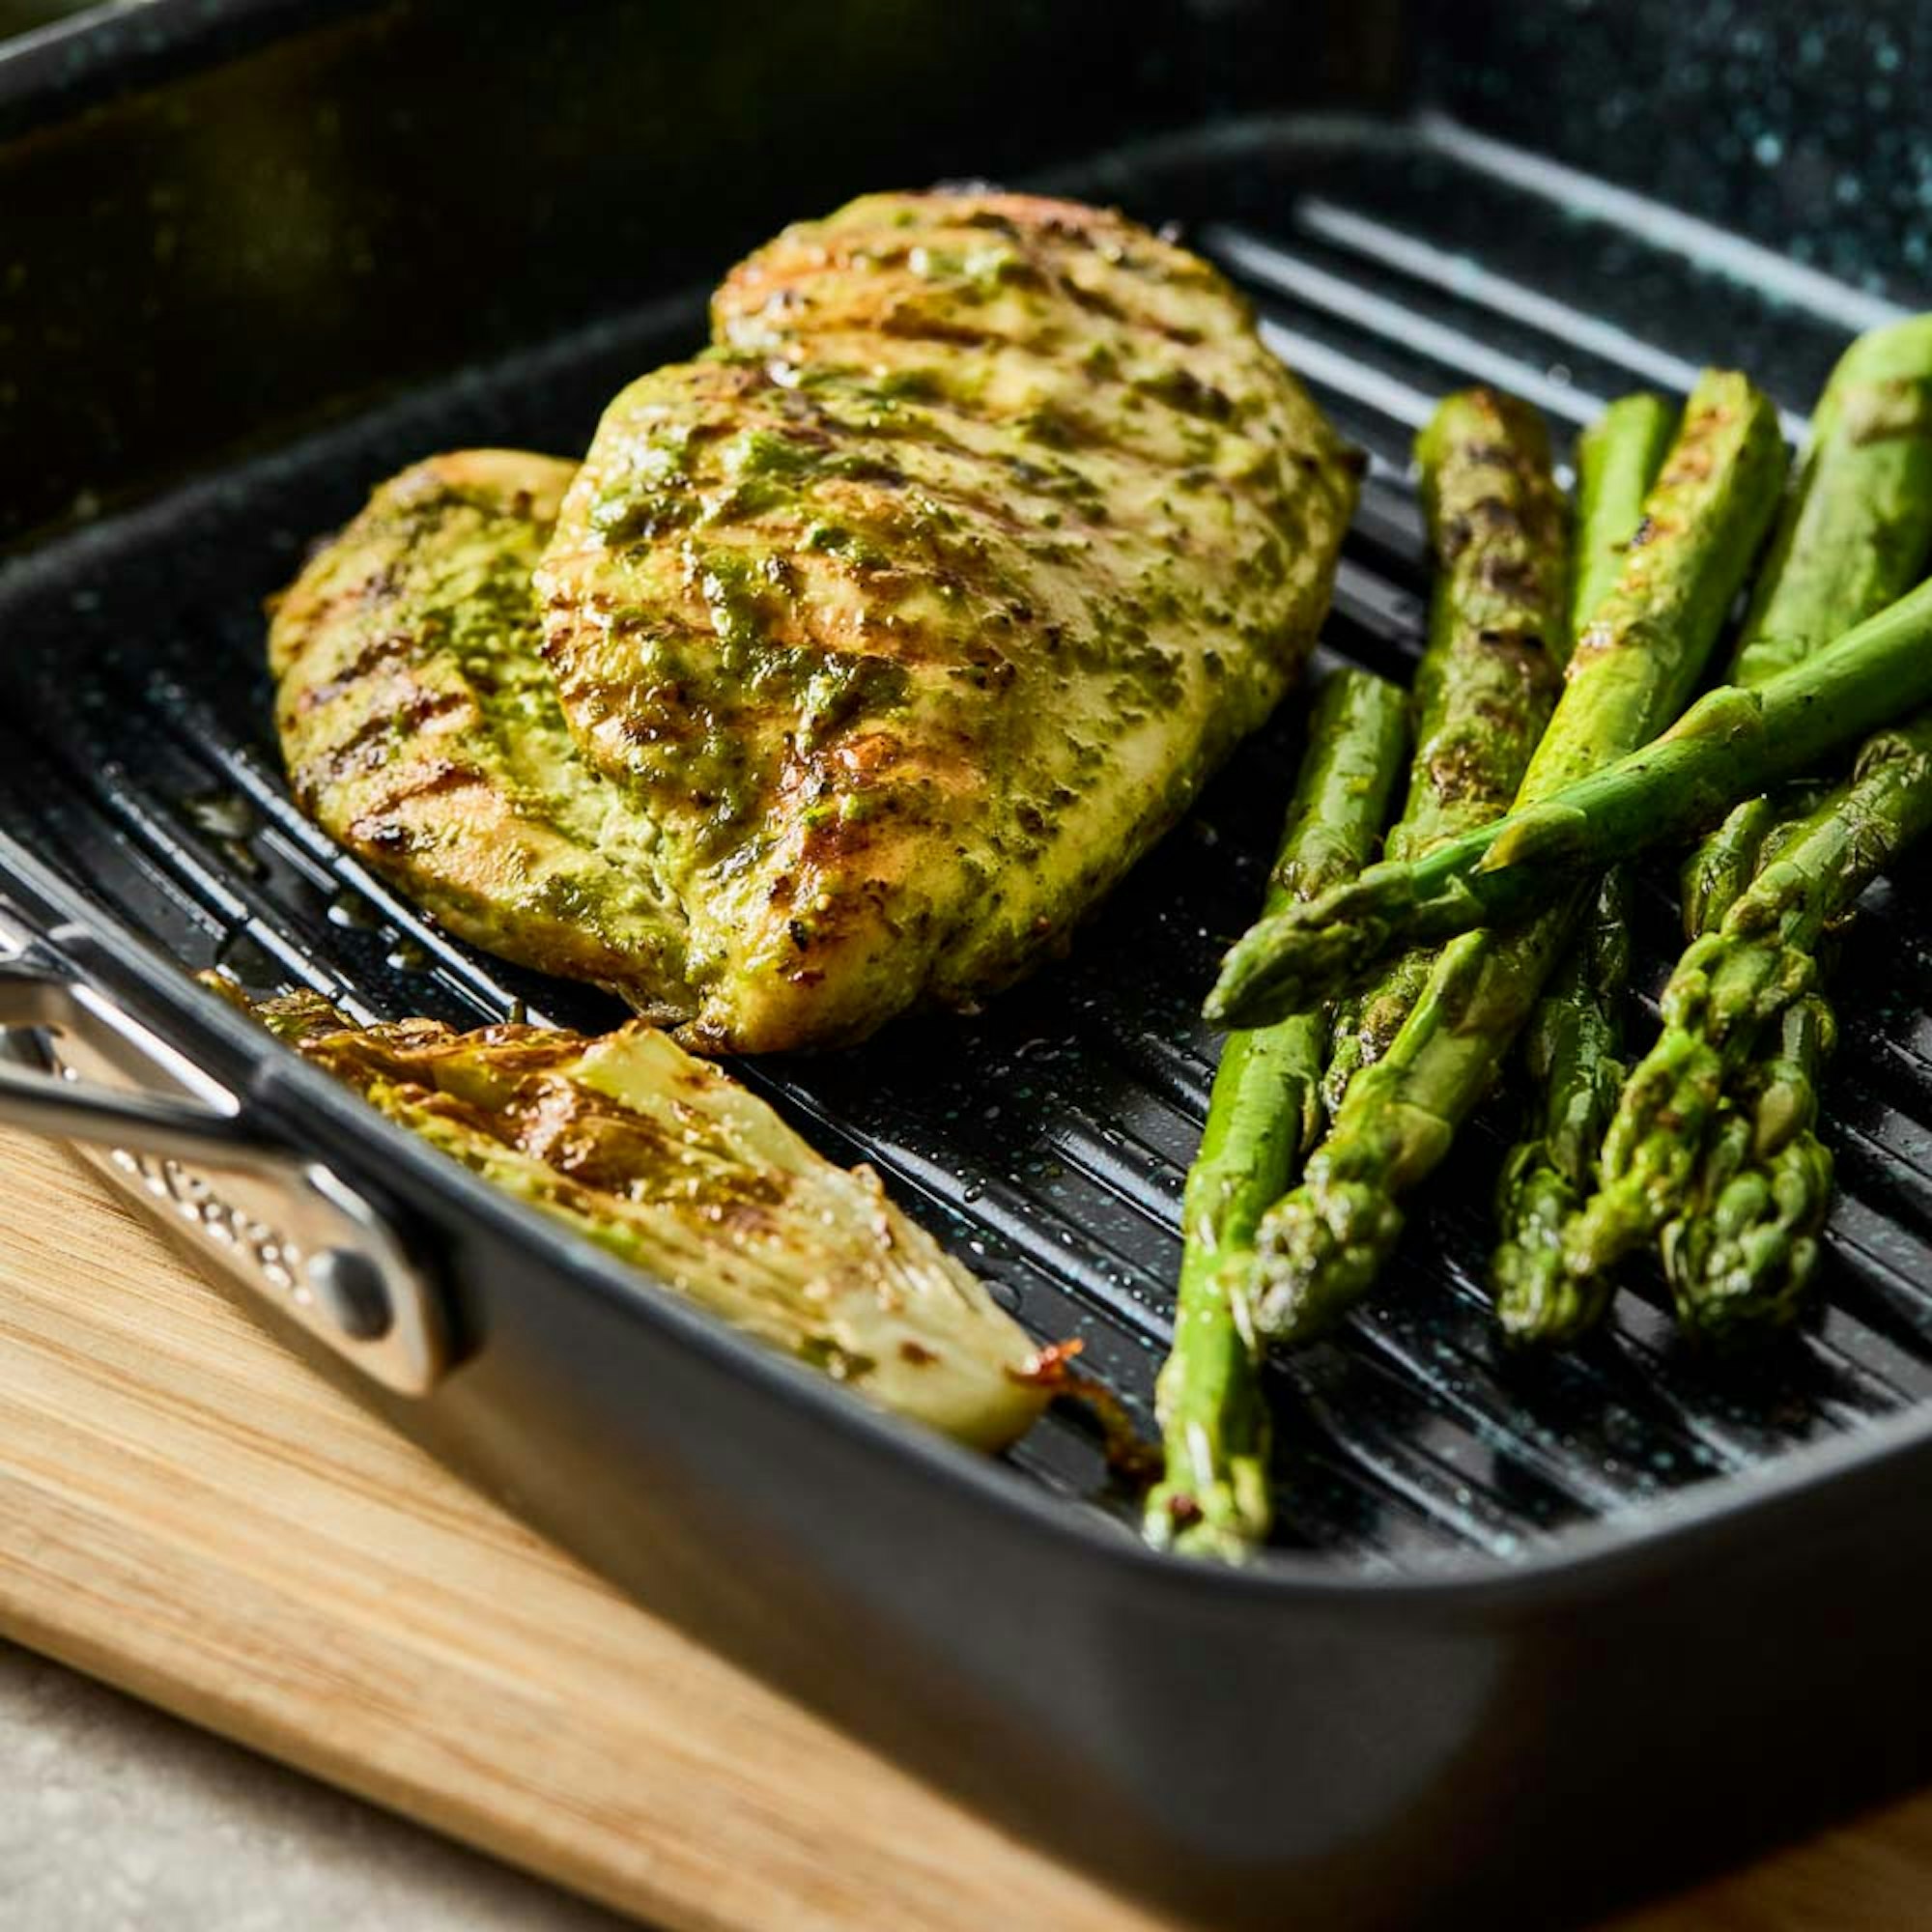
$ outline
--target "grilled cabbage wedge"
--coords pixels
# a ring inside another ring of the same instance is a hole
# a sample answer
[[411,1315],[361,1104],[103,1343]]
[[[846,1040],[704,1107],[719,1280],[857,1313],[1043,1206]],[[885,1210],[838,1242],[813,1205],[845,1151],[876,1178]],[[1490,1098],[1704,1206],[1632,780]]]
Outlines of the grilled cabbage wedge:
[[759,1098],[659,1032],[635,1021],[602,1037],[507,1023],[463,1034],[425,1019],[360,1029],[317,996],[301,994],[248,1007],[269,1029],[396,1121],[506,1191],[552,1215],[760,1341],[819,1368],[875,1404],[981,1450],[998,1451],[1024,1433],[1049,1398],[1027,1334],[996,1306],[980,1282],[895,1207],[871,1168],[841,1169],[815,1152]]
[[[1037,962],[1175,819],[1215,764],[1285,695],[1312,645],[1355,493],[1355,460],[1256,334],[1242,300],[1208,264],[1119,216],[1066,202],[987,192],[873,195],[782,235],[733,271],[716,296],[710,350],[634,383],[610,408],[536,568],[547,694],[518,585],[554,497],[552,466],[524,512],[423,513],[400,567],[374,554],[383,521],[444,488],[474,490],[478,465],[503,482],[508,456],[457,455],[415,472],[310,564],[275,620],[282,724],[299,795],[326,826],[469,936],[510,955],[610,984],[705,1049],[774,1050],[851,1041],[915,1004],[968,1007]],[[404,697],[468,665],[469,697],[422,718],[355,687],[399,680]],[[450,600],[466,569],[493,588],[464,617]],[[510,718],[481,686],[504,678],[527,710]],[[544,753],[517,764],[512,746],[535,718]],[[622,872],[628,896],[608,897],[590,858]]]

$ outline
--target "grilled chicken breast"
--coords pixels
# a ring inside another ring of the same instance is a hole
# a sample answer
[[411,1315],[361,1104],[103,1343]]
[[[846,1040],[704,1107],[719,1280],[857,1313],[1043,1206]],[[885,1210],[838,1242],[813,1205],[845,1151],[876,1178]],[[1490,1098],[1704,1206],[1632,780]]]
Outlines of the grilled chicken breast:
[[277,725],[297,802],[331,835],[462,937],[521,963],[610,986],[651,1018],[688,1017],[679,906],[658,870],[654,822],[577,753],[543,661],[532,576],[574,468],[552,458],[512,451],[469,451],[432,458],[379,487],[363,513],[317,554],[278,604],[270,629],[270,664],[278,680]]
[[[1176,818],[1222,754],[1278,702],[1313,643],[1354,494],[1354,465],[1294,381],[1260,343],[1238,296],[1204,262],[1117,215],[1034,196],[952,192],[872,196],[786,232],[733,271],[715,298],[711,350],[636,382],[610,408],[534,571],[547,685],[532,662],[529,608],[517,593],[557,480],[519,480],[506,455],[447,457],[402,479],[306,573],[276,620],[283,726],[299,792],[325,823],[485,945],[612,984],[704,1046],[755,1051],[848,1041],[914,1004],[968,1005],[1034,964]],[[398,717],[377,765],[355,760],[385,707]],[[456,611],[470,580],[490,585],[491,620]],[[469,831],[488,787],[503,835]],[[625,878],[625,896],[606,904],[597,859]],[[518,692],[514,718],[478,679]],[[543,749],[516,762],[528,719]]]

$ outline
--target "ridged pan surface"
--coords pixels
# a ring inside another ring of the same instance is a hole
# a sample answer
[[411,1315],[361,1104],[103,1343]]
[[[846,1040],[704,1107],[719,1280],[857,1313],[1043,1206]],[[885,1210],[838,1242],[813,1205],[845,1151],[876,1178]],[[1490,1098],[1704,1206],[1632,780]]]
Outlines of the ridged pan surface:
[[[468,1024],[516,1009],[587,1027],[619,1017],[602,998],[504,968],[438,935],[332,849],[289,805],[270,730],[262,603],[383,474],[430,450],[473,442],[581,451],[603,402],[630,377],[699,340],[703,298],[696,292],[425,389],[50,542],[0,568],[0,808],[6,824],[191,969],[220,964],[253,989],[309,984],[367,1016],[423,1012]],[[1508,1562],[1563,1526],[1611,1516],[1636,1525],[1648,1502],[1905,1409],[1932,1391],[1932,911],[1909,881],[1874,892],[1835,983],[1846,1024],[1826,1097],[1841,1185],[1814,1312],[1789,1336],[1740,1360],[1712,1364],[1677,1346],[1656,1282],[1634,1279],[1604,1334],[1574,1355],[1521,1362],[1501,1349],[1483,1293],[1492,1176],[1514,1119],[1506,1093],[1482,1114],[1418,1210],[1396,1266],[1338,1338],[1277,1368],[1279,1541],[1353,1572],[1420,1570],[1453,1556]],[[1374,461],[1323,652],[1405,676],[1420,647],[1426,577],[1406,444],[1438,393],[1476,380],[1507,386],[1541,406],[1563,437],[1630,387],[1684,388],[1703,360],[1745,367],[1800,415],[1848,334],[1891,313],[1883,302],[1451,128],[1270,121],[1102,157],[1049,184],[1172,220],[1251,292],[1270,339]],[[1300,706],[1291,701],[1058,962],[975,1017],[905,1020],[860,1051],[740,1068],[839,1158],[867,1157],[1041,1337],[1082,1339],[1085,1368],[1116,1388],[1143,1425],[1171,1318],[1181,1179],[1201,1125],[1216,1043],[1196,1013],[1219,952],[1252,913],[1297,753]],[[1076,1508],[1130,1515],[1078,1420],[1051,1418],[1011,1460]],[[1641,985],[1653,992],[1676,945],[1665,866],[1643,909]]]

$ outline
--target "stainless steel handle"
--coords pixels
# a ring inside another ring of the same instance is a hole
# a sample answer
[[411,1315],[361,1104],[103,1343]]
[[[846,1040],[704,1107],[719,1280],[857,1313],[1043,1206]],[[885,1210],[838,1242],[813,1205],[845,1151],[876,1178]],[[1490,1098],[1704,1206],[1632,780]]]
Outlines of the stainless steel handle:
[[222,1160],[235,1165],[272,1166],[280,1157],[248,1140],[235,1117],[212,1112],[195,1103],[114,1091],[20,1066],[0,1065],[0,1122],[54,1137],[112,1147],[133,1142],[149,1152],[185,1160]]
[[446,1368],[446,1336],[435,1290],[380,1212],[329,1168],[257,1132],[233,1095],[104,997],[67,972],[55,952],[0,916],[0,1121],[75,1143],[116,1184],[179,1228],[232,1279],[274,1304],[362,1372],[392,1391],[418,1396],[433,1386]]

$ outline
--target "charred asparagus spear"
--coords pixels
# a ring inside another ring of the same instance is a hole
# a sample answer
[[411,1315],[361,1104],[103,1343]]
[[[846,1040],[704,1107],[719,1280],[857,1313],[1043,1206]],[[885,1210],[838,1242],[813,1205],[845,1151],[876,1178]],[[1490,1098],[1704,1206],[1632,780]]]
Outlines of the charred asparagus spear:
[[[1539,413],[1515,398],[1478,387],[1445,397],[1416,440],[1423,501],[1437,567],[1428,644],[1415,678],[1416,740],[1402,814],[1387,838],[1387,856],[1408,859],[1496,815],[1511,802],[1556,700],[1568,640],[1563,631],[1566,511],[1551,470],[1547,434]],[[1398,960],[1340,1019],[1323,1092],[1330,1108],[1339,1104],[1354,1072],[1379,1058],[1425,985],[1434,955],[1420,948]]]
[[[1593,617],[1570,664],[1567,687],[1510,813],[1408,862],[1384,862],[1321,898],[1262,920],[1231,949],[1206,1010],[1219,1024],[1252,1024],[1332,992],[1400,946],[1520,921],[1590,872],[1602,871],[1656,836],[1646,820],[1663,781],[1648,775],[1659,765],[1679,789],[1685,781],[1660,747],[1640,753],[1646,783],[1610,759],[1630,756],[1682,708],[1776,507],[1785,459],[1772,406],[1743,376],[1711,370],[1697,384],[1614,588]],[[1699,721],[1691,742],[1719,729],[1729,739],[1748,737],[1757,707],[1713,707],[1707,698],[1679,728]],[[1871,724],[1855,700],[1879,701],[1861,678],[1834,703],[1818,703],[1812,691],[1793,695],[1815,737],[1821,712]],[[1726,769],[1720,757],[1707,760],[1690,809],[1709,811],[1708,788]],[[1777,756],[1785,743],[1775,735],[1762,755]]]
[[1724,1094],[1788,1008],[1815,992],[1819,941],[1898,852],[1932,826],[1932,713],[1922,713],[1895,729],[1876,734],[1863,748],[1854,778],[1798,824],[1714,931],[1697,939],[1682,957],[1662,996],[1662,1035],[1628,1082],[1604,1145],[1604,1185],[1564,1232],[1566,1265],[1578,1277],[1604,1271],[1687,1207],[1705,1143]]
[[[1605,878],[1590,913],[1526,1023],[1524,1057],[1540,1117],[1537,1128],[1507,1156],[1498,1194],[1499,1243],[1491,1265],[1499,1318],[1509,1333],[1547,1339],[1565,1332],[1579,1314],[1561,1262],[1561,1229],[1588,1192],[1602,1137],[1621,1088],[1621,1008],[1629,962],[1627,881],[1620,868]],[[1578,441],[1578,521],[1571,615],[1571,636],[1577,637],[1614,586],[1669,441],[1676,416],[1661,398],[1641,393],[1615,401]]]
[[[1328,1032],[1325,1015],[1310,1011],[1257,1031],[1232,1033],[1223,1047],[1200,1150],[1187,1178],[1182,1209],[1184,1247],[1172,1351],[1156,1384],[1156,1406],[1163,1436],[1164,1477],[1148,1497],[1145,1521],[1150,1541],[1198,1555],[1239,1561],[1268,1531],[1267,1415],[1257,1382],[1256,1344],[1239,1293],[1242,1266],[1260,1214],[1288,1185],[1321,1121],[1318,1087]],[[1321,890],[1365,864],[1385,820],[1406,739],[1406,696],[1397,687],[1364,672],[1343,669],[1325,680],[1310,713],[1308,745],[1264,903],[1272,907]]]
[[[1515,932],[1466,932],[1442,952],[1427,989],[1382,1062],[1355,1080],[1324,1144],[1310,1157],[1303,1183],[1265,1216],[1257,1239],[1258,1320],[1270,1338],[1296,1342],[1320,1331],[1367,1290],[1403,1225],[1399,1199],[1440,1161],[1463,1118],[1485,1093],[1561,952],[1577,907],[1574,866],[1540,916]],[[1697,385],[1612,591],[1589,625],[1572,660],[1566,689],[1518,796],[1532,803],[1648,737],[1683,704],[1774,512],[1783,459],[1772,407],[1741,377],[1712,371]],[[1362,877],[1400,875],[1406,868],[1383,866]],[[1406,869],[1413,873],[1439,862],[1427,856]]]
[[1834,1042],[1835,1021],[1827,1001],[1814,994],[1800,999],[1779,1020],[1775,1050],[1755,1056],[1737,1095],[1726,1102],[1700,1163],[1686,1211],[1665,1225],[1661,1240],[1663,1264],[1682,1321],[1715,1341],[1740,1329],[1782,1321],[1796,1311],[1814,1268],[1833,1180],[1833,1156],[1814,1132],[1818,1077]]
[[1629,544],[1640,521],[1643,504],[1662,465],[1678,422],[1678,412],[1661,397],[1638,392],[1616,401],[1578,438],[1577,532],[1571,589],[1569,637],[1575,642],[1618,583]]
[[[1577,1275],[1566,1264],[1564,1231],[1593,1189],[1605,1134],[1621,1096],[1627,1070],[1613,1059],[1619,1048],[1607,1017],[1628,978],[1628,894],[1617,885],[1627,875],[1620,869],[1606,878],[1595,919],[1561,972],[1586,973],[1598,998],[1574,1018],[1559,1004],[1562,987],[1543,1003],[1527,1033],[1533,1071],[1541,1056],[1552,1062],[1547,1159],[1539,1161],[1545,1143],[1529,1141],[1514,1152],[1504,1174],[1502,1218],[1513,1238],[1494,1257],[1498,1316],[1506,1331],[1518,1339],[1547,1343],[1571,1342],[1596,1324],[1607,1305],[1613,1284],[1606,1274]],[[1738,808],[1686,867],[1686,900],[1716,923],[1750,881],[1761,844],[1776,816],[1767,800],[1757,798]],[[1568,1095],[1568,1108],[1559,1113],[1556,1093]]]
[[1932,315],[1921,315],[1870,331],[1845,351],[1821,394],[1813,416],[1811,440],[1728,671],[1728,681],[1750,688],[1808,658],[1838,632],[1883,609],[1918,582],[1932,533]]
[[[1919,317],[1862,336],[1842,357],[1817,405],[1813,440],[1783,518],[1731,668],[1734,681],[1747,686],[1806,660],[1824,639],[1884,608],[1918,579],[1932,542],[1932,317]],[[1766,1256],[1812,1256],[1816,1242],[1798,1243],[1821,1222],[1829,1197],[1830,1159],[1809,1136],[1819,1058],[1833,1037],[1829,1014],[1820,1012],[1790,1028],[1767,1027],[1768,1066],[1731,1068],[1731,1081],[1763,1094],[1763,1134],[1719,1117],[1726,1087],[1701,1053],[1682,1065],[1682,1088],[1664,1088],[1664,1054],[1684,1051],[1668,1035],[1629,1084],[1606,1143],[1601,1188],[1565,1242],[1572,1267],[1585,1283],[1686,1212],[1729,1193],[1727,1254],[1747,1239],[1741,1216],[1747,1201],[1759,1201],[1781,1229],[1754,1250]],[[1702,1233],[1679,1231],[1665,1242],[1682,1316],[1690,1326],[1732,1327],[1757,1300],[1769,1314],[1788,1310],[1804,1284],[1766,1267],[1746,1281],[1724,1258],[1707,1294],[1702,1267],[1718,1251]],[[1687,896],[1688,974],[1698,944],[1715,934],[1727,912],[1722,902]],[[1747,1181],[1745,1163],[1783,1155],[1777,1187]]]
[[1543,797],[1520,799],[1512,812],[1408,864],[1372,866],[1356,882],[1258,923],[1232,951],[1206,1009],[1208,1019],[1224,1025],[1264,1023],[1272,1013],[1337,991],[1399,947],[1522,922],[1576,881],[1656,845],[1711,828],[1740,801],[1821,765],[1829,754],[1932,700],[1932,584],[1922,585],[1753,693],[1729,684],[1710,692],[1656,741]]
[[1629,968],[1627,877],[1620,868],[1605,877],[1587,917],[1525,1025],[1525,1064],[1540,1112],[1536,1131],[1514,1147],[1505,1161],[1498,1191],[1499,1243],[1492,1259],[1492,1284],[1502,1327],[1514,1337],[1548,1341],[1562,1338],[1591,1319],[1563,1264],[1562,1231],[1587,1193],[1603,1131],[1614,1109],[1623,1079],[1621,1008]]

